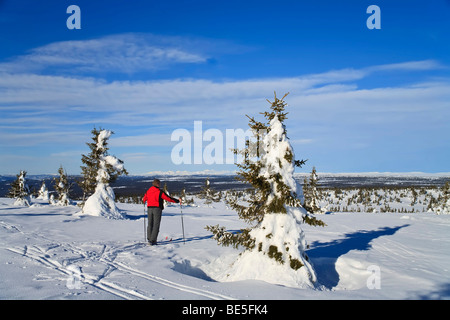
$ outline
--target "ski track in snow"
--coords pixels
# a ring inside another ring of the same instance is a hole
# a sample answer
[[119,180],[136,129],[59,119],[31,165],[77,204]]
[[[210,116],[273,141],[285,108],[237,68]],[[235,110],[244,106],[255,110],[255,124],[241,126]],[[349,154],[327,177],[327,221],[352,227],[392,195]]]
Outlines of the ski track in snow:
[[[72,244],[66,243],[59,243],[40,234],[23,232],[16,226],[0,221],[1,226],[11,232],[18,232],[26,236],[40,239],[46,242],[46,245],[38,245],[18,247],[7,247],[6,250],[25,257],[40,263],[49,268],[57,271],[65,275],[70,279],[74,274],[73,267],[74,262],[80,262],[93,261],[103,264],[105,268],[103,274],[90,274],[80,270],[77,279],[86,285],[90,285],[124,299],[131,300],[141,299],[146,300],[155,300],[154,294],[150,294],[138,292],[106,279],[113,272],[119,272],[130,275],[139,279],[139,281],[150,281],[157,285],[164,286],[164,291],[167,295],[167,288],[201,297],[201,299],[224,300],[235,300],[234,298],[207,290],[197,288],[176,282],[141,271],[133,268],[122,262],[116,261],[116,256],[122,252],[128,252],[131,250],[147,247],[147,244],[139,242],[122,246],[113,246],[109,248],[104,244],[99,253],[89,250],[85,250]],[[62,261],[58,261],[57,249],[62,249],[64,253],[70,252],[74,257],[64,257]],[[50,253],[53,253],[56,258],[51,258]],[[87,243],[86,246],[92,246],[92,243]]]
[[[112,282],[106,280],[102,277],[94,276],[81,271],[78,278],[82,283],[91,285],[107,292],[125,299],[144,299],[149,300],[150,298],[133,290],[128,289]],[[75,274],[69,267],[72,265],[67,265],[65,266],[56,260],[52,259],[39,248],[36,245],[31,248],[25,247],[23,251],[19,248],[7,248],[7,250],[29,258],[42,264],[47,267],[58,271],[68,276],[69,278]]]

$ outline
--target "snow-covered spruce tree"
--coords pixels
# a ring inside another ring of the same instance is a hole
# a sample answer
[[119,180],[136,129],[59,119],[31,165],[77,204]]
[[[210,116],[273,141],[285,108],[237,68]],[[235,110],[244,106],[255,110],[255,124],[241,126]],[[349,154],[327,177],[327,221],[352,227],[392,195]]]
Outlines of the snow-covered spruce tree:
[[[249,116],[249,124],[256,138],[256,145],[248,140],[245,150],[235,150],[235,154],[242,154],[244,158],[243,162],[239,164],[239,179],[253,185],[254,191],[247,201],[248,206],[243,205],[237,201],[232,201],[228,203],[238,213],[239,217],[251,225],[239,233],[228,232],[224,227],[214,226],[207,226],[219,244],[237,247],[242,246],[245,250],[224,274],[220,280],[232,280],[257,279],[289,286],[304,287],[312,287],[316,281],[315,272],[305,252],[307,246],[301,226],[302,223],[319,226],[325,226],[323,222],[310,215],[301,205],[302,187],[294,180],[293,176],[295,167],[300,167],[305,161],[295,160],[294,152],[287,136],[284,122],[286,118],[284,97],[280,100],[275,96],[275,100],[271,104],[271,111],[263,113],[268,123],[259,122]],[[259,134],[266,131],[263,137]]]
[[319,204],[320,196],[319,192],[317,188],[319,179],[317,175],[315,167],[313,167],[309,178],[309,182],[305,177],[305,181],[303,189],[305,201],[303,206],[307,211],[311,213],[318,214],[324,213]]
[[[90,154],[82,155],[81,161],[85,165],[81,166],[82,174],[82,179],[78,183],[83,192],[82,206],[88,196],[92,195],[95,192],[97,184],[97,178],[100,167],[100,162],[102,158],[108,155],[108,140],[109,136],[103,140],[101,148],[99,148],[99,139],[100,133],[108,130],[98,129],[95,128],[91,131],[92,135],[92,142],[86,143],[90,150]],[[123,174],[128,175],[127,171],[123,168],[120,170],[115,169],[111,164],[107,163],[106,168],[107,173],[109,176],[108,183],[113,183],[119,175]],[[123,163],[120,159],[118,163]]]
[[187,199],[185,188],[183,188],[180,195],[180,199],[182,200],[182,203],[186,203]]
[[216,202],[220,201],[220,196],[217,191],[212,188],[211,189],[211,184],[209,180],[209,178],[205,178],[205,183],[202,189],[198,195],[199,199],[205,199],[205,204],[211,204],[213,201]]
[[50,200],[49,192],[44,180],[42,182],[39,192],[38,190],[38,195],[37,199],[43,200],[49,202]]
[[185,188],[183,188],[181,192],[180,198],[182,199],[182,204],[185,206],[190,206],[194,205],[194,199],[193,197],[189,198],[187,196]]
[[16,199],[14,203],[14,205],[21,206],[25,205],[29,207],[31,202],[30,197],[30,190],[27,184],[26,180],[26,176],[27,172],[23,170],[22,169],[18,175],[16,175],[16,180],[11,183],[11,187],[8,192],[7,197]]
[[109,130],[103,130],[97,133],[97,142],[92,153],[98,158],[98,168],[96,178],[96,184],[95,191],[85,202],[82,209],[82,214],[107,217],[113,219],[122,219],[125,217],[117,207],[115,201],[115,194],[109,184],[112,180],[116,180],[111,176],[110,172],[114,173],[116,177],[121,174],[127,174],[122,161],[113,156],[107,154],[107,141],[113,132]]
[[[167,183],[164,183],[163,188],[163,192],[170,196],[170,193],[168,189]],[[172,205],[172,203],[167,201],[163,199],[164,207],[167,207]]]
[[67,206],[72,204],[72,201],[71,201],[69,196],[70,188],[71,187],[68,180],[67,174],[61,165],[59,169],[58,170],[59,177],[53,179],[54,183],[54,188],[58,196],[57,195],[57,200],[54,204],[58,206]]

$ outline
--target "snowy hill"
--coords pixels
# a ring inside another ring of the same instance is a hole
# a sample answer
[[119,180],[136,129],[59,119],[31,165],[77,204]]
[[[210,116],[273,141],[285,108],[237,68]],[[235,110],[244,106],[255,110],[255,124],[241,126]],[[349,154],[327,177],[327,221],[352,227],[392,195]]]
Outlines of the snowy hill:
[[436,215],[432,213],[334,213],[320,216],[327,228],[303,226],[309,248],[307,252],[316,271],[319,285],[313,289],[302,289],[253,280],[226,282],[217,282],[240,251],[234,249],[218,246],[205,229],[206,225],[225,224],[233,231],[243,227],[242,222],[222,202],[205,205],[200,199],[194,199],[197,206],[183,207],[186,238],[183,242],[179,206],[169,206],[164,211],[160,234],[160,245],[151,247],[144,244],[143,224],[144,210],[143,205],[117,204],[126,214],[126,220],[114,220],[91,216],[78,216],[80,210],[77,206],[57,207],[34,200],[32,207],[15,207],[12,199],[0,198],[0,299],[220,299],[426,299],[450,299],[450,257],[448,233],[450,226],[450,215]]

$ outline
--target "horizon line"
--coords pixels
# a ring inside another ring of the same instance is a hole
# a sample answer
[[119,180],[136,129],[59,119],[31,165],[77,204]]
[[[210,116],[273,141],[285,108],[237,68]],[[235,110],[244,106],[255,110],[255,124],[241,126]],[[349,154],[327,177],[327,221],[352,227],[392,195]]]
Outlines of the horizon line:
[[[423,172],[419,171],[403,172],[379,171],[367,171],[365,172],[315,172],[319,176],[420,176],[425,177],[429,176],[436,177],[450,177],[450,172]],[[131,174],[127,175],[130,177],[139,176],[192,176],[196,175],[215,176],[221,176],[238,175],[237,171],[225,171],[227,170],[220,171],[207,169],[205,170],[195,171],[179,170],[175,171],[171,170],[163,171],[152,171],[144,173]],[[28,174],[28,176],[57,176],[57,173],[41,173],[39,174]],[[312,172],[295,172],[293,176],[301,176],[308,175]],[[16,176],[17,174],[2,173],[0,176]],[[81,176],[81,174],[68,174],[68,176]]]

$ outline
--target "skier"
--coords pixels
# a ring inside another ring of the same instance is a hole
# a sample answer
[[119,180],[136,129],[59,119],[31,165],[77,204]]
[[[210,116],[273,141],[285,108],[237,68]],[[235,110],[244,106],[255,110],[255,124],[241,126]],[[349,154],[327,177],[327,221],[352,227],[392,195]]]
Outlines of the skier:
[[148,190],[142,199],[144,204],[147,203],[148,213],[147,239],[151,245],[157,245],[157,238],[159,231],[162,213],[162,211],[164,208],[164,200],[175,203],[181,203],[181,199],[176,199],[169,196],[162,190],[160,188],[160,179],[154,179],[152,185]]

